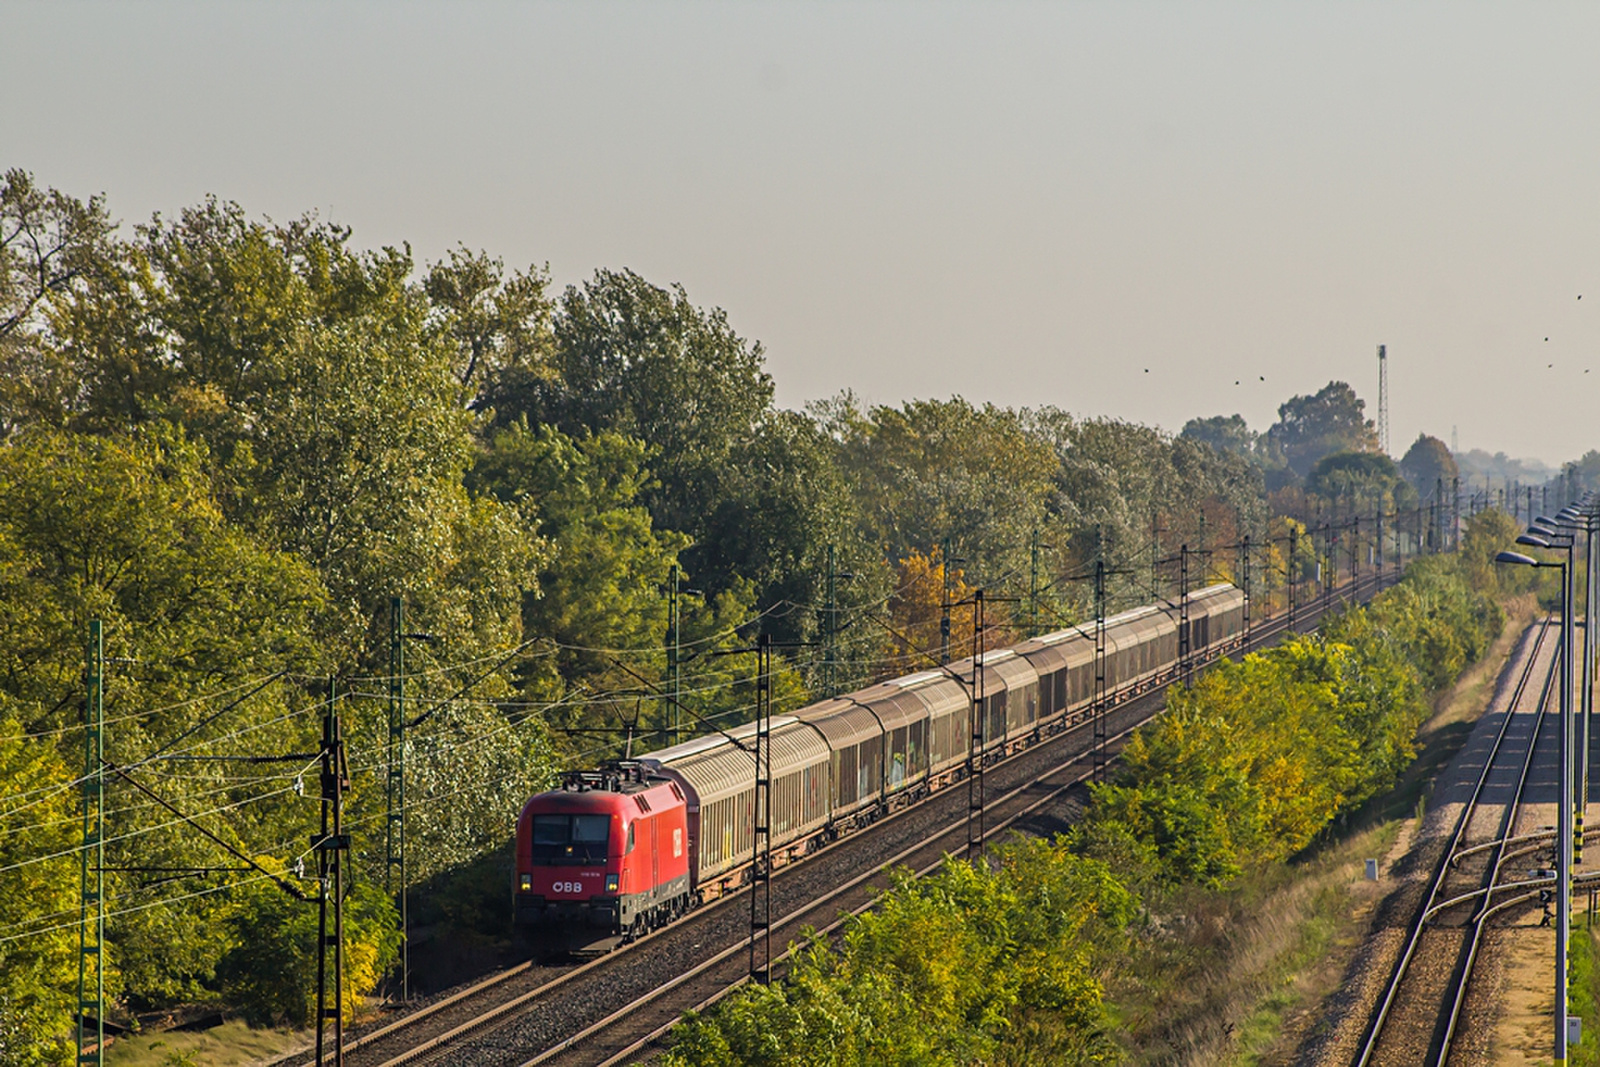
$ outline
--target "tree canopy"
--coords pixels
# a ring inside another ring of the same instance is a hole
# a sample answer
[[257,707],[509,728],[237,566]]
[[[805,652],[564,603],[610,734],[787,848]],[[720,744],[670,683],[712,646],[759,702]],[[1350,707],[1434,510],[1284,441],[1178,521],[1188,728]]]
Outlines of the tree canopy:
[[1378,442],[1372,422],[1364,417],[1365,403],[1346,382],[1333,381],[1314,394],[1294,396],[1278,408],[1279,420],[1267,432],[1268,439],[1281,450],[1288,467],[1299,477],[1305,478],[1320,459],[1334,451],[1376,451]]
[[1400,472],[1421,499],[1431,499],[1436,495],[1441,484],[1448,489],[1459,476],[1458,467],[1448,448],[1441,439],[1420,433],[1417,439],[1406,452],[1399,465]]

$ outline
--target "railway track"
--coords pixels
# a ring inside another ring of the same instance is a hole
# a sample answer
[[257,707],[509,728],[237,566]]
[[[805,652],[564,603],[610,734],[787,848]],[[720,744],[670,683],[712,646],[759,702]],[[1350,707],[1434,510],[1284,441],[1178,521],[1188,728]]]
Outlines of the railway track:
[[[520,1063],[516,1067],[603,1067],[628,1062],[664,1036],[687,1010],[704,1010],[746,982],[745,942],[733,945],[660,988],[648,992],[554,1046]],[[967,841],[964,817],[945,826],[935,837],[901,851],[879,867],[822,895],[774,925],[773,938],[779,943],[802,943],[809,929],[826,935],[871,906],[878,893],[888,886],[890,868],[909,867],[920,877],[939,869],[948,854],[959,852]],[[996,823],[985,831],[985,841],[995,839],[1016,824],[1093,776],[1093,753],[1085,753],[1054,772],[994,799],[989,810]],[[1138,725],[1128,726],[1108,741],[1118,747]],[[774,960],[773,976],[790,953],[787,949]]]
[[[608,955],[581,965],[549,967],[530,962],[502,971],[385,1024],[347,1038],[343,1061],[351,1067],[397,1067],[446,1061],[453,1067],[617,1062],[664,1033],[685,1012],[713,1002],[741,983],[749,937],[748,912],[731,904],[745,901],[742,891],[724,897]],[[773,939],[779,945],[798,939],[803,928],[830,929],[842,914],[863,910],[886,880],[888,868],[909,865],[921,873],[936,867],[945,853],[966,844],[966,790],[948,788],[773,873]],[[1092,776],[1093,718],[1087,718],[986,769],[988,839]],[[1160,711],[1164,684],[1123,701],[1106,712],[1106,731],[1112,748]],[[1309,629],[1327,612],[1367,598],[1396,579],[1391,575],[1366,575],[1352,587],[1297,610],[1295,629]],[[1281,613],[1251,627],[1250,649],[1270,646],[1291,628]],[[280,1060],[275,1067],[307,1067],[314,1062],[305,1050]]]
[[1446,1063],[1459,1035],[1464,1006],[1485,934],[1494,920],[1511,909],[1536,902],[1553,880],[1525,872],[1528,866],[1547,866],[1554,832],[1528,826],[1527,800],[1536,751],[1552,743],[1560,720],[1551,710],[1557,671],[1559,637],[1550,637],[1554,624],[1547,618],[1539,626],[1472,791],[1457,817],[1412,920],[1401,951],[1354,1062],[1357,1067]]

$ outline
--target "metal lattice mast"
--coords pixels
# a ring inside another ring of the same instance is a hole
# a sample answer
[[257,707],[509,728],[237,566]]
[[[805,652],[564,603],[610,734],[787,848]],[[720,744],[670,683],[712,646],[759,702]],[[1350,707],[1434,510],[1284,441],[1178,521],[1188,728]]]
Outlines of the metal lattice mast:
[[1323,524],[1324,540],[1324,549],[1321,580],[1321,593],[1322,607],[1324,614],[1331,609],[1333,590],[1337,582],[1337,565],[1336,536],[1330,515],[1329,521]]
[[1028,636],[1033,638],[1039,634],[1038,618],[1039,614],[1039,561],[1040,539],[1039,530],[1035,528],[1032,535],[1031,546],[1029,603],[1030,613]]
[[1380,451],[1387,456],[1390,451],[1389,406],[1388,395],[1386,346],[1380,343],[1377,350],[1379,365],[1378,424]]
[[983,652],[984,607],[985,593],[982,588],[975,590],[973,600],[973,642],[972,679],[970,692],[971,728],[969,735],[968,811],[967,830],[967,860],[974,863],[982,856],[984,840],[984,769],[987,732],[986,682]]
[[771,882],[772,866],[771,807],[771,732],[772,694],[770,673],[772,668],[772,637],[763,632],[758,639],[756,731],[754,737],[755,787],[753,821],[750,910],[751,932],[749,951],[749,975],[751,980],[766,984],[770,981],[771,949]]
[[1152,603],[1160,598],[1160,530],[1157,510],[1152,506],[1151,519],[1151,563],[1149,596]]
[[1179,558],[1180,592],[1179,652],[1181,675],[1185,686],[1192,684],[1192,636],[1190,628],[1189,599],[1189,549],[1185,542],[1180,547]]
[[943,583],[941,605],[940,632],[941,649],[940,658],[941,665],[949,664],[951,647],[951,621],[950,617],[951,597],[951,540],[947,537],[942,540],[941,551],[941,568]]
[[1449,550],[1453,552],[1459,548],[1459,540],[1461,525],[1461,504],[1460,481],[1459,477],[1452,479],[1452,509],[1450,517]]
[[[1360,518],[1359,514],[1353,514],[1350,523],[1350,531],[1348,549],[1348,557],[1350,570],[1349,591],[1349,602],[1353,604],[1357,599],[1357,589],[1359,578],[1359,560]],[[1352,512],[1356,505],[1352,502]]]
[[1103,558],[1097,558],[1095,564],[1095,666],[1093,712],[1093,771],[1095,780],[1102,781],[1106,778],[1108,732],[1105,718],[1106,704],[1106,610],[1105,570]]
[[1247,532],[1242,538],[1240,557],[1241,587],[1244,599],[1243,636],[1245,649],[1249,649],[1252,627],[1252,611],[1251,538]]
[[[1375,574],[1381,582],[1385,560],[1384,542],[1385,536],[1383,503],[1380,501],[1375,509],[1375,536],[1373,561]],[[1398,542],[1395,550],[1398,554]],[[1398,525],[1398,515],[1395,523]]]
[[392,896],[397,896],[400,949],[401,997],[403,1001],[409,1001],[408,891],[406,861],[405,786],[406,756],[404,690],[404,611],[402,598],[394,597],[391,601],[389,716],[387,747],[386,890]]
[[1289,550],[1289,557],[1286,576],[1287,582],[1287,609],[1289,630],[1294,630],[1297,622],[1297,589],[1298,543],[1299,525],[1290,519]]
[[672,687],[670,744],[675,745],[681,741],[681,646],[680,601],[681,570],[675,561],[670,567],[669,584],[669,617],[670,639],[667,646],[668,664]]
[[823,690],[825,696],[832,697],[837,695],[838,690],[836,674],[837,655],[836,651],[837,631],[837,580],[835,546],[831,543],[827,547],[827,567],[824,616],[825,620],[823,664],[824,669]]
[[[333,1064],[343,1065],[343,854],[349,847],[349,839],[342,827],[343,793],[349,783],[340,721],[337,710],[338,692],[336,680],[330,677],[324,718],[320,758],[321,807],[321,827],[313,842],[318,864],[319,903],[315,1054],[317,1065],[324,1062],[324,1023],[331,1019],[333,1023]],[[327,1003],[328,951],[333,949],[333,1005]],[[331,904],[333,931],[331,936],[328,929]]]
[[[103,627],[100,619],[90,621],[85,674],[86,685],[84,771],[82,787],[82,837],[80,899],[80,930],[76,1060],[80,1064],[102,1064],[104,1055],[104,925],[104,790]],[[94,1022],[92,1029],[86,1020],[92,1010]]]

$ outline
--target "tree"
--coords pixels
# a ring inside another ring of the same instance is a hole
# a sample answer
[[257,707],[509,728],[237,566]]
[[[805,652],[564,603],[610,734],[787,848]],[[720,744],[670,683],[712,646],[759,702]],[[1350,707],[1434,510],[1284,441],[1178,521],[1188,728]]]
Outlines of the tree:
[[508,372],[536,376],[547,372],[553,302],[545,293],[549,285],[549,269],[530,268],[506,278],[502,260],[462,247],[451,250],[447,259],[430,265],[423,286],[431,305],[432,327],[449,339],[456,351],[451,373],[460,384],[464,400],[474,401]]
[[1399,465],[1400,472],[1421,499],[1429,499],[1436,493],[1440,482],[1448,489],[1459,475],[1457,465],[1448,448],[1441,439],[1420,433],[1418,438],[1406,452]]
[[1315,394],[1295,396],[1278,407],[1279,419],[1267,432],[1268,439],[1282,449],[1288,467],[1299,477],[1307,476],[1317,461],[1333,451],[1376,451],[1377,437],[1372,422],[1364,418],[1364,403],[1347,383],[1333,381]]
[[1591,449],[1578,459],[1567,465],[1576,486],[1580,491],[1592,491],[1600,486],[1600,450]]
[[486,452],[467,475],[469,485],[527,513],[554,548],[539,574],[540,596],[529,596],[523,605],[525,629],[556,644],[556,655],[529,664],[540,680],[526,673],[523,690],[555,698],[565,688],[598,692],[636,686],[614,659],[622,650],[661,647],[667,626],[666,585],[670,569],[689,540],[673,531],[656,531],[639,497],[653,482],[645,466],[651,450],[643,442],[609,430],[575,439],[548,425],[532,429],[523,420],[495,433]]
[[[237,905],[225,919],[232,944],[217,967],[221,987],[253,1026],[306,1026],[314,1021],[316,1013],[318,908],[286,893],[280,886],[265,878],[253,878],[231,893]],[[347,1024],[397,958],[400,942],[394,906],[384,892],[359,880],[338,890],[343,893],[343,1000],[339,1006]],[[327,979],[331,992],[333,973],[331,957]],[[280,876],[286,873],[274,863]]]
[[862,523],[892,562],[907,559],[916,551],[927,555],[949,540],[952,555],[968,560],[967,569],[991,587],[1026,574],[1031,541],[1045,520],[1057,465],[1047,440],[1030,431],[1018,413],[991,405],[977,407],[962,399],[908,401],[900,407],[862,408],[853,396],[846,395],[812,409],[839,448],[839,464],[852,482]]
[[367,253],[351,247],[349,230],[308,216],[280,226],[250,219],[239,205],[211,198],[168,221],[158,217],[137,229],[137,242],[123,249],[115,270],[57,300],[52,341],[79,369],[84,385],[70,421],[87,432],[112,433],[166,419],[204,443],[226,519],[311,562],[329,592],[328,611],[318,620],[338,658],[370,666],[387,658],[374,622],[401,591],[420,630],[462,623],[453,640],[453,659],[518,642],[521,599],[544,547],[518,515],[490,500],[472,501],[461,482],[476,447],[474,418],[463,405],[463,390],[483,372],[457,365],[463,359],[494,365],[525,356],[539,335],[541,281],[527,274],[502,284],[498,264],[462,253],[430,274],[439,306],[414,281],[410,252],[390,247]]
[[[942,652],[943,637],[941,628],[948,580],[950,627],[950,659],[959,660],[972,654],[975,615],[972,604],[975,588],[967,582],[961,568],[946,564],[937,554],[930,557],[914,551],[899,563],[894,597],[889,601],[889,675],[914,672],[936,663]],[[985,641],[985,648],[1005,643],[996,636]]]
[[[185,754],[235,753],[231,738],[260,754],[314,749],[314,717],[295,714],[299,689],[281,674],[325,671],[309,623],[323,603],[323,590],[308,566],[226,524],[212,491],[203,448],[165,424],[152,424],[130,437],[97,437],[33,428],[0,451],[0,597],[11,609],[0,613],[0,692],[26,730],[60,742],[62,753],[81,758],[82,670],[87,622],[103,619],[108,659],[106,756],[115,766],[130,767],[160,747],[182,741]],[[108,969],[113,994],[122,982],[145,1001],[202,996],[220,949],[216,920],[219,898],[203,894],[178,907],[160,902],[195,886],[108,874],[109,899],[141,905],[115,923]],[[132,776],[154,788],[192,813],[208,813],[207,828],[240,845],[298,840],[304,823],[275,768],[202,763],[150,765]],[[203,836],[169,827],[170,817],[118,775],[108,780],[107,866],[216,867],[229,858]],[[247,701],[229,716],[219,690]]]
[[773,385],[762,366],[762,347],[737,335],[722,310],[695,308],[681,286],[661,289],[631,271],[601,271],[581,287],[569,287],[561,298],[553,329],[552,376],[508,382],[489,397],[501,426],[523,415],[532,423],[547,423],[574,437],[610,430],[640,439],[655,450],[654,471],[659,482],[644,498],[658,526],[698,535],[719,499],[723,473],[736,464],[771,404]]
[[61,353],[48,343],[46,319],[52,305],[106,274],[113,256],[115,226],[107,216],[102,195],[83,202],[56,190],[39,188],[29,172],[13,168],[0,177],[0,441],[10,437],[24,424],[39,422],[59,424],[80,385]]
[[[1056,542],[1067,548],[1068,571],[1082,574],[1101,558],[1117,572],[1107,585],[1112,606],[1130,606],[1148,601],[1152,560],[1175,556],[1182,544],[1197,549],[1226,545],[1263,523],[1260,471],[1245,457],[1217,450],[1188,437],[1171,438],[1157,429],[1114,419],[1075,420],[1061,412],[1045,408],[1030,414],[1029,424],[1051,444],[1059,462],[1052,505]],[[1087,608],[1088,586],[1080,583],[1080,608]]]
[[1185,424],[1180,436],[1212,447],[1220,451],[1228,452],[1248,458],[1255,454],[1259,435],[1250,430],[1242,416],[1235,414],[1231,416],[1218,416],[1191,419]]
[[[705,523],[702,544],[697,552],[697,582],[719,590],[739,578],[752,583],[759,606],[776,608],[762,625],[780,641],[815,641],[824,625],[851,618],[854,607],[882,603],[892,587],[893,571],[883,557],[882,545],[861,522],[854,488],[840,465],[835,443],[814,420],[798,412],[773,410],[760,420],[742,461],[724,473],[721,498]],[[878,647],[864,626],[838,634],[839,655],[845,660],[871,660]],[[835,583],[835,618],[824,620],[829,545],[834,548],[834,567],[852,577]]]
[[1135,899],[1099,862],[1075,855],[1060,841],[1017,840],[994,849],[994,869],[952,861],[920,882],[902,871],[874,908],[847,921],[836,949],[821,937],[802,947],[783,983],[746,987],[703,1016],[692,1016],[679,1028],[667,1062],[675,1067],[805,1064],[851,1067],[887,1064],[1084,1064],[1113,1062],[1119,1051],[1104,1033],[1111,1019],[1103,1001],[1102,974],[1125,946],[1125,930],[1135,915]]
[[1306,480],[1306,490],[1321,496],[1330,502],[1342,505],[1346,510],[1367,513],[1376,505],[1388,510],[1393,504],[1393,493],[1397,486],[1402,485],[1398,468],[1389,457],[1377,452],[1339,451],[1325,456],[1316,462]]
[[38,1067],[65,1062],[69,1055],[65,1039],[71,1028],[76,998],[77,930],[66,922],[77,913],[76,878],[80,858],[69,851],[76,846],[75,804],[78,794],[52,745],[26,731],[14,700],[0,692],[0,932],[0,1063],[12,1067]]

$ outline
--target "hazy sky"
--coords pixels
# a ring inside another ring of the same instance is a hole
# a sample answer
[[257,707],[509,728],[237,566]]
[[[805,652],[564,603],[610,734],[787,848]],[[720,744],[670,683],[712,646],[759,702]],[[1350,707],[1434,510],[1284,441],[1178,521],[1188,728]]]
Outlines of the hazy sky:
[[726,308],[737,330],[764,343],[781,404],[793,406],[849,388],[873,402],[948,395],[1130,418],[1178,430],[1189,416],[1239,412],[1263,430],[1285,397],[1345,378],[1376,408],[1378,342],[1389,345],[1393,450],[1402,452],[1419,431],[1554,462],[1600,445],[1600,4],[1102,3],[25,4],[0,0],[0,161],[78,195],[106,192],[113,215],[130,223],[216,194],[281,220],[315,208],[370,246],[405,241],[425,260],[461,241],[518,265],[547,262],[562,286],[604,267],[631,267],[657,283],[682,282],[695,302]]

